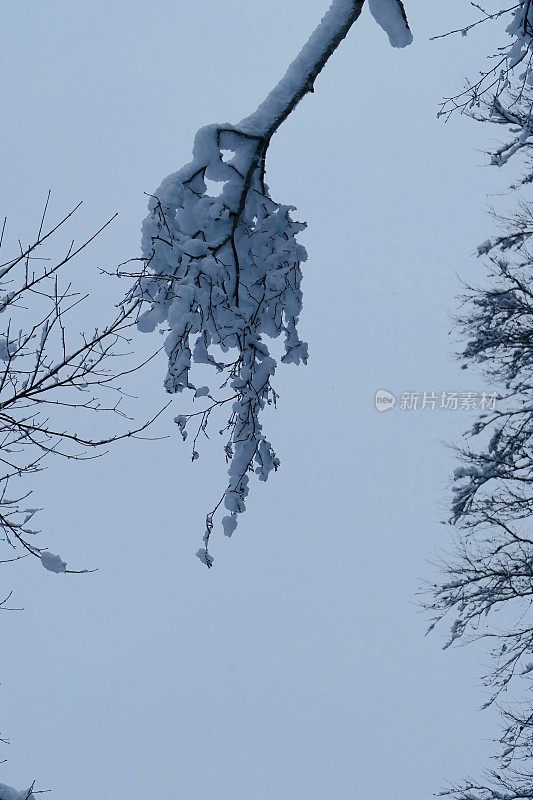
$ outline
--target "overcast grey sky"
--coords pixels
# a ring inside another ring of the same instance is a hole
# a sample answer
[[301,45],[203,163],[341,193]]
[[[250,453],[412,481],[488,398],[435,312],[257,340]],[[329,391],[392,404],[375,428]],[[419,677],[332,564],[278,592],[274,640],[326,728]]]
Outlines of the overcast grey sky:
[[[457,89],[493,43],[490,32],[431,43],[428,36],[469,21],[464,1],[408,0],[415,44],[398,53],[366,11],[305,100],[276,136],[270,152],[268,180],[274,199],[298,206],[296,217],[307,221],[302,333],[311,345],[309,366],[280,368],[276,383],[282,401],[267,421],[283,468],[265,485],[252,485],[247,512],[231,542],[219,535],[211,543],[216,567],[209,573],[194,556],[201,539],[204,516],[225,486],[225,468],[216,443],[193,465],[170,420],[188,401],[178,397],[157,430],[173,438],[148,444],[129,442],[99,463],[53,466],[35,482],[48,546],[74,565],[100,567],[96,574],[79,577],[47,574],[32,558],[2,570],[2,587],[11,588],[26,611],[1,617],[0,727],[13,741],[0,755],[0,783],[53,789],[53,800],[149,798],[153,800],[321,800],[326,797],[423,800],[443,782],[486,765],[496,727],[477,687],[484,652],[470,648],[441,653],[442,634],[424,638],[427,620],[415,604],[417,588],[431,573],[435,550],[449,542],[449,530],[438,522],[446,516],[453,456],[441,443],[459,436],[470,420],[466,412],[375,412],[372,399],[377,389],[430,391],[486,388],[480,376],[461,373],[453,359],[450,315],[463,278],[479,279],[483,269],[472,253],[491,231],[487,195],[505,187],[508,176],[483,166],[494,132],[458,116],[446,125],[435,117],[440,97]],[[79,263],[81,284],[92,283],[99,314],[127,289],[97,276],[95,266],[112,265],[136,254],[147,193],[190,158],[194,132],[209,121],[237,121],[253,110],[286,68],[327,7],[327,1],[164,0],[74,3],[64,0],[4,1],[0,29],[2,120],[0,147],[3,207],[17,236],[30,238],[49,187],[57,214],[84,199],[84,209],[71,230],[79,238],[118,210],[121,216]],[[140,416],[161,405],[164,365],[160,360],[136,380]],[[154,344],[150,337],[138,335],[140,352]],[[79,322],[91,322],[90,307]]]

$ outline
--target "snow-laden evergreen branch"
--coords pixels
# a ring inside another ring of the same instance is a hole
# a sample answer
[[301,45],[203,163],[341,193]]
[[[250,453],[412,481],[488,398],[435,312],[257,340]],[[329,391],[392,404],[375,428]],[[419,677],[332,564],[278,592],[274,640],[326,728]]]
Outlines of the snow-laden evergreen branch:
[[[251,471],[264,482],[280,463],[261,423],[261,411],[278,398],[272,384],[277,364],[265,339],[284,338],[283,363],[304,364],[308,356],[307,345],[298,334],[298,318],[302,308],[301,265],[308,256],[296,237],[306,226],[292,218],[293,206],[273,201],[265,180],[265,162],[271,138],[306,94],[313,91],[316,78],[362,12],[365,0],[334,0],[321,22],[281,80],[255,112],[237,124],[212,124],[196,133],[192,162],[165,179],[151,199],[142,237],[144,268],[128,297],[128,301],[142,300],[150,306],[140,318],[139,328],[146,332],[165,325],[168,366],[165,389],[172,394],[188,389],[207,404],[202,412],[178,415],[175,420],[183,437],[193,439],[192,460],[198,459],[197,439],[206,433],[212,414],[228,405],[230,412],[220,432],[227,436],[225,447],[229,476],[228,485],[207,516],[204,543],[197,556],[209,567],[213,564],[209,543],[216,513],[223,505],[227,512],[221,522],[228,537],[236,528],[238,515],[244,512]],[[403,6],[399,0],[372,0],[371,9],[395,46],[407,45],[411,39]],[[210,365],[219,375],[215,385],[195,386],[190,375],[193,363]]]

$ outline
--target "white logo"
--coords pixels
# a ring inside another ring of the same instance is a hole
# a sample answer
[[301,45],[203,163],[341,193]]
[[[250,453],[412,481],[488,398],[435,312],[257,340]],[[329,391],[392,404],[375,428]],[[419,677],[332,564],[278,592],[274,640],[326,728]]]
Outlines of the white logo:
[[381,389],[376,392],[375,399],[375,406],[377,411],[382,412],[390,410],[395,406],[396,402],[396,398],[393,394],[386,390]]

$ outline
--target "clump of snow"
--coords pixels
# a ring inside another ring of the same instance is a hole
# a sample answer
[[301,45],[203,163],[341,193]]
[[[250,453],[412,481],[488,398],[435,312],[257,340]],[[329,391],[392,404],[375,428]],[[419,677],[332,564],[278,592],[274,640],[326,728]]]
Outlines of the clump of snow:
[[[195,433],[207,434],[207,426],[213,409],[228,408],[226,452],[229,480],[220,504],[231,513],[223,527],[228,536],[236,529],[237,515],[245,511],[251,472],[264,482],[280,463],[262,430],[261,413],[266,406],[275,405],[277,396],[272,384],[278,363],[270,354],[268,339],[284,338],[283,363],[307,363],[307,344],[298,337],[298,321],[302,307],[301,266],[308,254],[296,238],[306,225],[292,219],[293,206],[274,202],[264,181],[259,155],[263,152],[263,140],[228,125],[201,128],[196,137],[192,162],[165,180],[149,202],[150,213],[143,226],[143,251],[148,267],[132,290],[131,299],[142,299],[148,306],[138,321],[140,331],[152,331],[165,321],[170,329],[165,344],[169,367],[164,386],[170,394],[191,391],[194,399],[209,397],[212,401],[210,408],[195,415],[180,414],[174,418],[184,441],[187,436],[187,426],[199,425]],[[195,386],[191,379],[195,364],[214,367],[214,384]],[[224,181],[224,190],[216,200],[209,195],[206,177]],[[222,151],[230,148],[234,155],[231,166],[222,159]],[[198,554],[202,561],[211,566],[207,548]],[[195,435],[191,460],[199,458]],[[219,361],[220,352],[233,354],[224,362]]]
[[0,336],[0,360],[5,361],[3,362],[8,362],[12,355],[12,343],[8,341],[7,336]]
[[387,33],[391,46],[398,48],[403,48],[411,44],[413,40],[413,36],[409,27],[403,4],[400,0],[368,0],[369,9],[373,17],[383,30]]
[[225,516],[222,520],[222,522],[224,533],[227,537],[231,537],[237,526],[237,517],[234,513],[233,515]]
[[211,568],[213,564],[214,560],[212,556],[208,552],[205,548],[200,548],[196,554],[199,559],[203,564],[209,568]]
[[30,788],[22,791],[18,791],[4,784],[0,783],[0,800],[35,800],[35,797]]
[[[48,551],[43,551],[40,556],[41,562],[45,569],[52,572],[57,573],[65,573],[67,564],[62,560],[60,556],[54,554]],[[4,800],[3,799],[0,795],[0,800]]]
[[493,246],[492,241],[489,239],[481,243],[477,248],[477,252],[478,256],[481,256],[486,254],[489,253]]

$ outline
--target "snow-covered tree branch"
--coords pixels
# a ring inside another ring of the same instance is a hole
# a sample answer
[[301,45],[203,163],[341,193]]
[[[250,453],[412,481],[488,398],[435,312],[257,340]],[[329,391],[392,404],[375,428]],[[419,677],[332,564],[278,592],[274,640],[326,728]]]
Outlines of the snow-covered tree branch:
[[482,14],[472,22],[466,22],[463,26],[433,38],[437,39],[459,34],[465,37],[481,25],[496,23],[503,26],[504,40],[495,53],[489,54],[488,65],[477,72],[475,79],[467,81],[465,88],[462,92],[444,99],[439,114],[447,118],[457,110],[468,113],[476,117],[480,108],[485,107],[492,111],[497,109],[498,104],[508,91],[516,87],[521,91],[532,84],[533,30],[533,8],[530,0],[520,0],[490,13],[475,1],[469,5]]
[[[298,332],[298,319],[302,308],[301,265],[308,255],[296,238],[306,225],[293,219],[294,206],[273,201],[265,177],[267,151],[273,136],[305,95],[313,91],[317,77],[361,14],[365,0],[336,0],[277,86],[252,114],[237,124],[215,124],[204,127],[196,134],[192,162],[164,180],[149,202],[149,215],[143,226],[143,249],[144,267],[128,297],[128,302],[142,301],[150,306],[140,317],[139,329],[149,332],[162,325],[168,333],[165,346],[169,361],[165,387],[170,394],[190,390],[196,399],[204,398],[203,411],[178,415],[175,420],[184,439],[192,439],[192,461],[199,457],[199,439],[206,434],[213,414],[228,407],[229,413],[218,427],[226,439],[224,448],[229,468],[229,483],[206,517],[204,545],[197,554],[209,568],[213,562],[208,545],[218,510],[224,506],[223,531],[229,537],[236,528],[238,515],[245,511],[251,471],[263,482],[281,464],[262,426],[261,411],[278,400],[272,382],[278,365],[266,340],[284,336],[283,363],[307,363],[308,351]],[[371,0],[370,9],[394,46],[403,47],[412,39],[402,3],[397,0]],[[194,384],[191,374],[193,363],[212,367],[218,377],[207,386]]]
[[[531,607],[533,596],[533,533],[530,526],[533,509],[533,380],[533,256],[531,245],[533,230],[533,208],[530,197],[520,195],[514,212],[495,218],[500,231],[478,247],[478,255],[486,260],[489,280],[483,286],[469,286],[459,323],[467,343],[462,354],[466,366],[479,365],[500,393],[496,408],[480,417],[470,432],[471,445],[458,449],[463,464],[455,470],[452,521],[455,525],[455,553],[444,563],[444,580],[430,588],[430,607],[435,613],[434,623],[450,616],[453,625],[446,646],[466,638],[484,638],[490,645],[492,664],[483,681],[489,692],[487,706],[498,703],[503,723],[496,759],[497,765],[482,781],[466,780],[442,792],[459,800],[510,800],[533,797],[533,705],[531,697],[533,630]],[[530,155],[533,100],[533,5],[526,0],[490,14],[474,3],[484,16],[464,29],[465,34],[482,23],[505,19],[508,44],[499,50],[492,69],[481,72],[481,77],[468,85],[464,93],[443,103],[443,114],[459,109],[479,121],[500,125],[507,140],[489,155],[491,164],[500,167],[521,156],[526,168],[524,178],[513,185],[514,190],[527,190],[533,178]]]
[[[87,296],[76,292],[66,270],[109,224],[110,220],[80,244],[70,243],[63,254],[51,259],[47,248],[68,224],[80,205],[47,228],[47,202],[37,235],[28,247],[17,243],[18,253],[7,257],[0,265],[0,384],[0,527],[7,553],[3,563],[27,556],[37,557],[46,569],[53,572],[75,572],[58,556],[39,543],[35,523],[39,509],[31,499],[33,492],[31,478],[48,465],[50,457],[79,461],[104,455],[107,447],[125,438],[141,435],[151,420],[135,428],[123,407],[125,395],[120,381],[141,366],[127,359],[130,332],[136,323],[138,308],[133,304],[115,309],[111,321],[86,333],[72,330],[74,320]],[[122,429],[117,432],[115,423],[110,431],[97,436],[82,432],[78,426],[83,419],[88,427],[95,416],[119,418]],[[0,235],[0,251],[5,250],[9,228],[5,218]]]
[[[87,296],[76,291],[67,275],[68,269],[103,231],[113,218],[79,244],[69,241],[62,252],[57,241],[82,204],[48,227],[47,216],[49,195],[35,238],[26,247],[18,240],[11,241],[7,218],[0,227],[0,253],[14,249],[15,254],[4,257],[0,266],[0,528],[5,557],[0,558],[0,565],[10,564],[28,556],[38,559],[44,568],[53,573],[84,572],[88,570],[69,568],[63,558],[50,551],[40,539],[36,523],[40,509],[33,499],[36,475],[56,458],[77,462],[102,456],[110,446],[126,438],[142,436],[155,417],[135,426],[123,405],[128,396],[122,382],[144,365],[129,358],[130,333],[138,318],[138,303],[115,307],[110,321],[85,333],[78,331],[76,319]],[[0,783],[0,800],[34,800],[33,785],[28,791],[18,792]],[[12,592],[4,592],[0,600],[0,613],[17,610],[12,603]],[[89,432],[100,419],[103,430],[99,436]],[[105,432],[106,420],[112,426]]]

